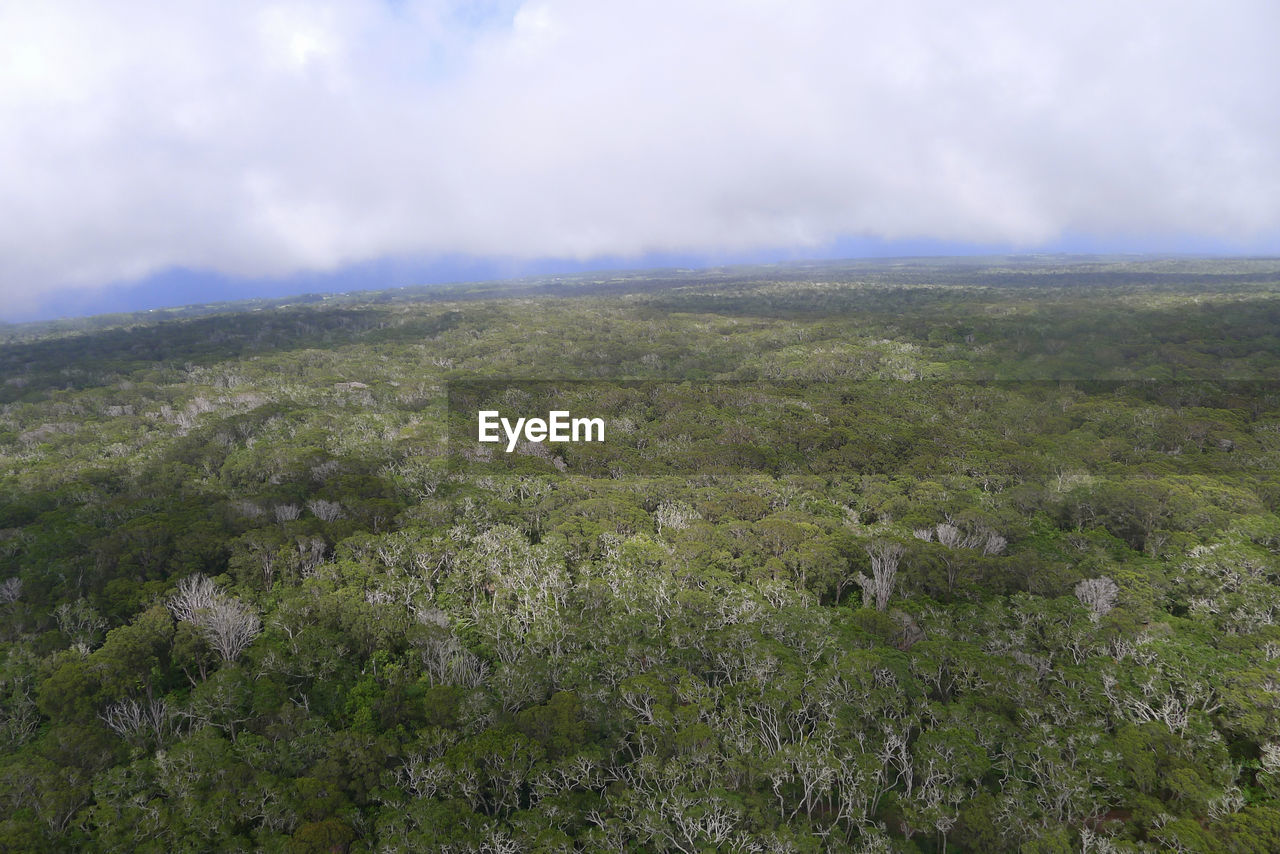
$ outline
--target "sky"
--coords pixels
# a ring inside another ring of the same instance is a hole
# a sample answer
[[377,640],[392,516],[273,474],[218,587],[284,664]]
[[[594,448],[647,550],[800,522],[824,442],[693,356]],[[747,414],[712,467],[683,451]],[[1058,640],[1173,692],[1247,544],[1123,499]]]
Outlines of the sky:
[[1072,251],[1280,254],[1280,5],[1271,0],[1040,3],[825,0],[474,0],[349,0],[345,2],[0,0],[0,320],[18,320],[306,291],[345,290],[587,269],[881,255]]

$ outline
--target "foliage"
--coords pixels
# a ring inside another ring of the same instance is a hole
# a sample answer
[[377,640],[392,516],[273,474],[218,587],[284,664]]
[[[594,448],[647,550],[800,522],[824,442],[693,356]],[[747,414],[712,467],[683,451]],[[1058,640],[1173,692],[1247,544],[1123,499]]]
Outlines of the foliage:
[[[481,286],[453,291],[391,293],[9,329],[0,358],[0,844],[5,850],[540,851],[1276,850],[1280,832],[1280,456],[1280,268],[1268,261],[986,262],[950,266],[858,264]],[[460,388],[569,401],[573,410],[608,412],[616,441],[470,460],[448,441]]]

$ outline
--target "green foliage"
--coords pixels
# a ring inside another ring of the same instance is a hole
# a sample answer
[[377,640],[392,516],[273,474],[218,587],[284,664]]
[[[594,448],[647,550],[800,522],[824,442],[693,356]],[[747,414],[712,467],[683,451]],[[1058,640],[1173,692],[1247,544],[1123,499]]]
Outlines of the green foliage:
[[[241,313],[211,309],[16,331],[0,350],[0,849],[41,851],[716,850],[1015,851],[1160,850],[1280,851],[1280,410],[1277,269],[1273,262],[1122,262],[1068,267],[1049,261],[962,267],[858,265],[531,285],[479,286],[449,293],[364,295]],[[575,410],[609,412],[621,439],[550,456],[471,461],[450,452],[446,382],[531,376]],[[263,629],[232,664],[167,607],[178,580],[200,572],[259,615]],[[877,543],[903,545],[886,608],[862,607]],[[1111,580],[1115,599],[1091,602],[1080,582]]]

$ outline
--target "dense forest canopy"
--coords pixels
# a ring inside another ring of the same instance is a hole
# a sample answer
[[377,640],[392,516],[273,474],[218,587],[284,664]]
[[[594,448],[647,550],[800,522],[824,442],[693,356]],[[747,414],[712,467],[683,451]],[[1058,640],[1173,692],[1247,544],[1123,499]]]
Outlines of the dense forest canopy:
[[[363,294],[7,327],[0,337],[0,850],[45,851],[819,852],[824,851],[1280,851],[1280,261],[983,259],[610,275]],[[479,458],[459,450],[471,403],[458,391],[608,413],[610,442]]]

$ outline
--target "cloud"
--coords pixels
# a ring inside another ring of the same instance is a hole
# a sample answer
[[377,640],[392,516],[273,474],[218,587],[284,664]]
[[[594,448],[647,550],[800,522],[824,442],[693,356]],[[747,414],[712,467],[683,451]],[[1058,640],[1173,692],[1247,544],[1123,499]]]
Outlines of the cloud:
[[883,3],[814,0],[437,2],[0,2],[0,200],[0,305],[13,309],[64,289],[92,288],[178,267],[257,277],[326,270],[385,257],[449,254],[540,258],[817,246],[848,236],[1041,246],[1072,233],[1116,240],[1184,237],[1280,250],[1280,61],[1269,40],[1280,28],[1280,6],[1261,2]]

